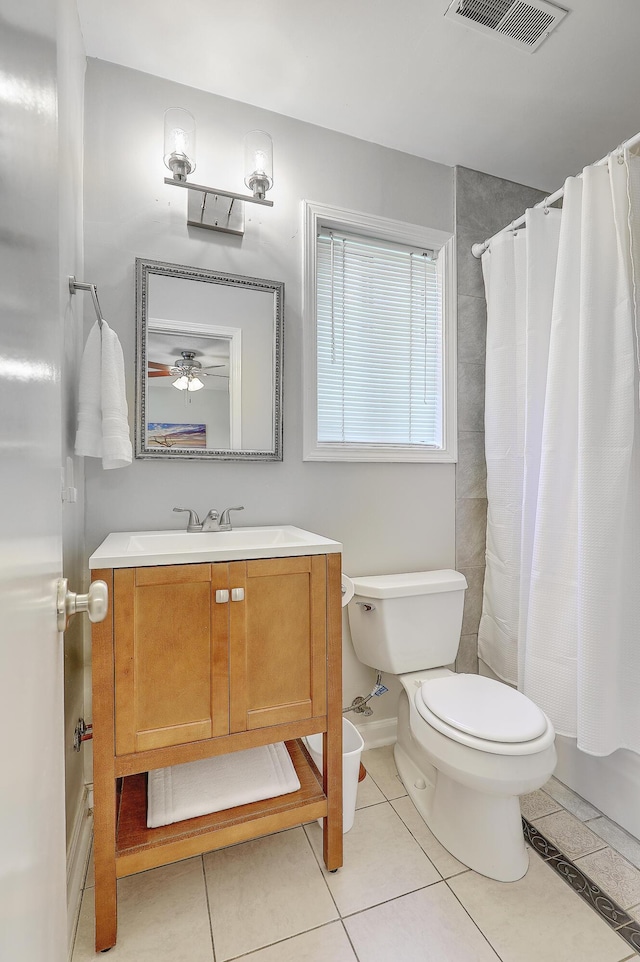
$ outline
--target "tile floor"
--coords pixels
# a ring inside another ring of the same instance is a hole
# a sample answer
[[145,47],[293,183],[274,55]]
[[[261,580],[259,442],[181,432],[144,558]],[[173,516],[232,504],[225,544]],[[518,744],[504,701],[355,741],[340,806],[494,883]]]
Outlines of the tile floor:
[[[530,850],[530,870],[522,881],[504,885],[471,872],[441,847],[416,812],[397,775],[390,746],[366,752],[363,757],[369,775],[359,786],[355,826],[345,837],[345,867],[333,876],[324,870],[321,860],[321,829],[314,823],[133,876],[119,881],[119,941],[107,958],[130,962],[220,962],[241,958],[251,962],[620,962],[639,959],[637,954],[542,858]],[[640,920],[640,844],[553,778],[544,788],[523,798],[523,815],[634,917]],[[93,875],[90,863],[72,962],[93,961]]]
[[604,816],[595,808],[553,777],[542,789],[521,799],[522,814],[613,899],[633,918],[640,920],[640,842]]

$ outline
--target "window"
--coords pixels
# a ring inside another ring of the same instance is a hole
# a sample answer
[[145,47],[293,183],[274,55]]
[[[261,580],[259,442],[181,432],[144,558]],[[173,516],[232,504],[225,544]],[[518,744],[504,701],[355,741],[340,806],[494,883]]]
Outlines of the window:
[[454,461],[454,338],[449,307],[452,300],[449,261],[451,234],[306,203],[305,389],[305,460],[398,461]]

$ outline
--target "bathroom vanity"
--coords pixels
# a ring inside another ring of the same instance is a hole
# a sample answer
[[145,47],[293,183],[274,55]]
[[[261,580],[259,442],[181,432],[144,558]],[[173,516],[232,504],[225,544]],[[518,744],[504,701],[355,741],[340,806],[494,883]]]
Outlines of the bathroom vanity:
[[[93,579],[106,581],[111,599],[106,620],[92,626],[96,952],[115,945],[117,933],[116,881],[121,877],[323,817],[324,821],[324,862],[331,871],[342,865],[341,544],[293,527],[240,529],[231,532],[185,534],[177,531],[112,533],[89,559]],[[151,770],[284,741],[300,781],[299,791],[153,829],[146,828],[146,773]],[[323,775],[319,775],[302,742],[302,736],[323,732]]]

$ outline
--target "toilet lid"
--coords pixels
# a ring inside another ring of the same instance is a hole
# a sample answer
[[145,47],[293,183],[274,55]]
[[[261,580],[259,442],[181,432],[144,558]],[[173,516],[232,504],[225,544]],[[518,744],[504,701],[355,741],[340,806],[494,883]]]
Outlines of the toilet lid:
[[434,678],[424,682],[418,694],[417,705],[419,710],[419,700],[436,716],[451,727],[479,738],[491,741],[512,743],[529,741],[542,735],[547,727],[546,716],[529,698],[505,684],[486,677],[472,674],[452,674],[445,677]]

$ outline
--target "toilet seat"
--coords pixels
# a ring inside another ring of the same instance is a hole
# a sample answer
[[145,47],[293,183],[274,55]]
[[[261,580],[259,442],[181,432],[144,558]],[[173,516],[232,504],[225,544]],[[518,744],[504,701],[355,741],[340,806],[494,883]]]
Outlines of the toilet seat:
[[518,691],[505,684],[483,676],[472,674],[453,674],[445,677],[429,679],[421,685],[420,694],[425,705],[448,725],[472,735],[494,741],[519,742],[528,741],[544,733],[547,726],[544,714],[532,701]]
[[448,675],[425,680],[415,692],[414,704],[421,717],[436,730],[457,742],[478,750],[501,755],[526,755],[542,751],[553,743],[555,733],[545,714],[529,699],[521,693],[500,682],[479,675],[447,674]]

